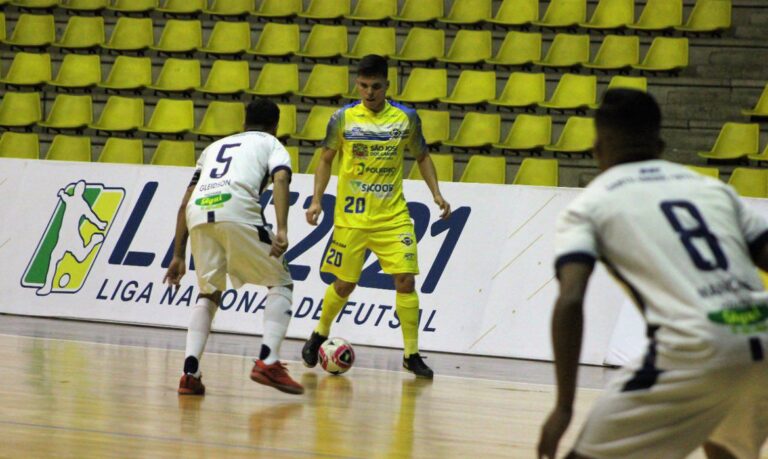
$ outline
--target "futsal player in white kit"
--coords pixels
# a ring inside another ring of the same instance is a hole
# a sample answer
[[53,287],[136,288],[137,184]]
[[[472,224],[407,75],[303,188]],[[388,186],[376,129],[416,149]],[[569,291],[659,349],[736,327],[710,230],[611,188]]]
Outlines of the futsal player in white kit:
[[609,90],[596,114],[597,138],[593,151],[602,172],[560,215],[556,229],[556,271],[561,286],[552,321],[552,331],[557,381],[557,404],[543,427],[538,449],[539,457],[554,458],[558,444],[571,419],[582,334],[583,300],[595,261],[601,261],[628,290],[647,321],[649,348],[642,359],[622,369],[593,408],[568,458],[681,459],[702,445],[710,458],[757,458],[768,433],[768,365],[766,361],[768,305],[757,266],[768,270],[768,224],[749,209],[729,186],[659,158],[664,147],[660,137],[660,111],[654,99],[641,91]]
[[[246,109],[246,131],[215,141],[203,151],[198,161],[196,170],[184,197],[177,218],[174,255],[164,281],[177,287],[186,270],[185,263],[186,242],[189,234],[200,293],[196,303],[192,308],[186,343],[186,357],[178,391],[181,395],[204,395],[205,388],[201,381],[200,362],[211,327],[211,323],[218,308],[228,274],[235,289],[247,283],[268,286],[268,292],[264,313],[264,333],[260,354],[251,372],[251,379],[287,393],[302,394],[304,388],[289,376],[285,367],[279,360],[279,350],[291,318],[293,282],[283,256],[288,246],[287,227],[289,184],[292,171],[289,154],[275,136],[279,117],[278,105],[265,99],[255,99]],[[272,233],[265,220],[259,200],[271,176],[273,183],[273,199],[276,215],[276,234]]]

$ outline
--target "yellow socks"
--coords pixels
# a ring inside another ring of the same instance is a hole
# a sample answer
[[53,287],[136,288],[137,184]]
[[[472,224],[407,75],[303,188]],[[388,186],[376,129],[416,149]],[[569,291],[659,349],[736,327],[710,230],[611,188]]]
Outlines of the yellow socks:
[[419,309],[419,300],[416,292],[406,293],[398,293],[396,295],[396,309],[400,322],[403,336],[404,346],[404,356],[406,357],[418,352],[418,331]]
[[329,336],[331,325],[333,321],[346,303],[348,297],[344,298],[338,295],[333,285],[334,284],[328,286],[323,301],[321,316],[315,331],[321,335],[327,337]]

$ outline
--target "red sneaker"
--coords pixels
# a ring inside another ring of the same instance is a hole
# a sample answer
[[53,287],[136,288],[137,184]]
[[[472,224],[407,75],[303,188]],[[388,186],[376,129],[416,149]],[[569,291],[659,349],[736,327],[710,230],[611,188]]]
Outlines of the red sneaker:
[[273,387],[283,392],[294,394],[303,394],[304,388],[290,377],[284,364],[279,361],[269,365],[265,364],[262,360],[256,360],[250,376],[252,380],[258,383]]
[[205,391],[205,387],[201,381],[201,377],[196,379],[193,375],[185,374],[181,377],[179,384],[178,393],[180,395],[204,395]]

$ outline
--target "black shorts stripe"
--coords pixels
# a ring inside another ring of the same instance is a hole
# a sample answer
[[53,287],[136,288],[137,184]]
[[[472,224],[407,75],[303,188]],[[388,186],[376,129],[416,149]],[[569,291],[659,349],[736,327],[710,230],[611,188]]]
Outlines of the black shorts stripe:
[[215,223],[216,219],[215,220],[215,215],[214,211],[210,211],[208,212],[207,213],[207,222],[210,223]]
[[263,243],[270,245],[272,244],[272,240],[271,239],[268,231],[262,226],[255,226],[258,232],[259,238],[259,240]]
[[628,392],[640,390],[647,390],[654,386],[659,376],[664,371],[656,368],[656,359],[657,353],[655,335],[659,327],[649,325],[647,331],[647,335],[649,339],[649,344],[647,352],[644,359],[643,366],[635,372],[634,376],[622,387],[622,392]]
[[749,340],[751,354],[753,361],[760,361],[764,360],[764,351],[763,346],[759,338],[755,337],[751,337]]

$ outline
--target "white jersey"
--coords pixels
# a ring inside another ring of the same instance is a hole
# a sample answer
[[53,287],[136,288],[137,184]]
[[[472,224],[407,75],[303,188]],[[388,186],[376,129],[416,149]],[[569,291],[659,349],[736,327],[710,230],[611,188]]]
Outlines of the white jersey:
[[646,320],[651,344],[644,363],[661,368],[710,367],[744,363],[764,359],[763,350],[768,342],[768,304],[760,277],[749,252],[768,242],[768,224],[747,208],[729,186],[691,171],[683,166],[661,160],[652,160],[615,166],[600,175],[563,212],[558,219],[556,243],[557,267],[569,261],[602,261],[635,299]]
[[225,221],[260,226],[266,225],[259,201],[271,175],[281,169],[291,171],[291,163],[289,154],[280,142],[273,136],[263,132],[250,131],[223,138],[213,143],[204,150],[198,160],[195,175],[198,179],[186,209],[187,224],[189,228],[206,223]]

